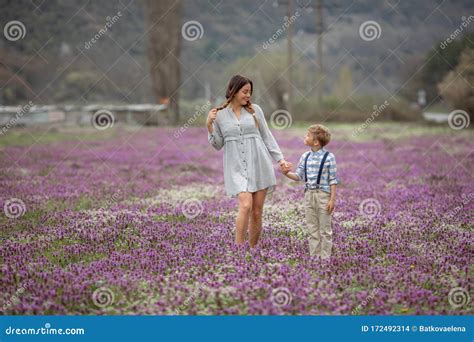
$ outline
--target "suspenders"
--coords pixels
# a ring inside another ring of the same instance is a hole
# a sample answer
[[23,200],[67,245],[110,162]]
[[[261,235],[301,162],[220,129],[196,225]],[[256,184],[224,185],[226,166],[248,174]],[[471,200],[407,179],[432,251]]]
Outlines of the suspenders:
[[[317,179],[317,185],[321,184],[320,183],[320,180],[321,178],[324,165],[325,162],[329,153],[330,152],[326,152],[323,157],[320,164],[319,171]],[[312,152],[308,152],[304,162],[304,168],[305,186],[305,192],[307,189],[307,161],[311,153]]]
[[308,153],[305,159],[304,164],[304,171],[305,183],[307,183],[307,161],[311,153],[312,152],[308,152]]

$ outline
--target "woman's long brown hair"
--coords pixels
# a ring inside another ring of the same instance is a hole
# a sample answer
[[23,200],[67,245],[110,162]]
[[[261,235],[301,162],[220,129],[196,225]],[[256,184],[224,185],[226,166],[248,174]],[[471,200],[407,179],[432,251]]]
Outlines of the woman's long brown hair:
[[[239,91],[243,87],[247,84],[250,84],[250,92],[252,96],[253,90],[253,82],[249,78],[239,75],[234,75],[229,82],[226,92],[226,100],[222,106],[215,108],[219,111],[227,107],[230,103],[234,97]],[[250,99],[244,107],[248,112],[252,114],[253,118],[254,118],[256,127],[259,128],[259,124],[255,114],[255,111],[251,104]]]

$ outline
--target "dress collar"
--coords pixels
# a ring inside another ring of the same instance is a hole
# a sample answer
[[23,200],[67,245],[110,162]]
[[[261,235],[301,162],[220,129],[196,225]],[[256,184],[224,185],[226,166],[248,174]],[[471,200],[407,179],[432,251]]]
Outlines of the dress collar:
[[237,116],[234,112],[230,105],[227,107],[226,108],[233,119],[234,120],[240,125],[242,121],[244,113],[247,113],[247,110],[243,106],[241,107],[240,116],[238,119]]

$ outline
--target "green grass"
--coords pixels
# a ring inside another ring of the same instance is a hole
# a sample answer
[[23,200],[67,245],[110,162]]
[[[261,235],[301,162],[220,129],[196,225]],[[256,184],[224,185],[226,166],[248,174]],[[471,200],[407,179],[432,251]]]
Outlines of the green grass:
[[179,215],[155,215],[153,216],[153,220],[159,222],[184,222],[188,220],[188,219],[185,215],[181,214]]
[[[24,214],[17,218],[13,219],[7,218],[9,217],[4,216],[0,218],[0,226],[6,226],[8,220],[14,220],[14,225],[10,228],[8,230],[4,229],[0,230],[0,240],[8,239],[20,232],[26,231],[39,224],[42,216],[47,213],[44,210],[38,209],[36,210],[26,210]],[[29,241],[23,241],[25,243]]]
[[[410,122],[385,122],[376,120],[368,124],[366,128],[362,128],[363,122],[348,123],[332,122],[324,123],[330,128],[333,133],[333,139],[356,141],[385,140],[401,139],[412,136],[454,135],[458,136],[472,136],[472,130],[468,129],[464,129],[459,131],[452,130],[447,123],[443,124],[435,124],[420,122],[408,123]],[[3,135],[0,135],[0,148],[11,146],[28,146],[38,144],[49,144],[64,141],[87,141],[113,139],[124,133],[132,133],[138,130],[153,130],[157,127],[144,127],[128,126],[124,125],[119,128],[114,127],[101,131],[88,127],[42,127],[12,128]],[[294,121],[291,127],[282,131],[295,136],[302,137],[309,126],[317,122]],[[41,170],[41,175],[46,176],[49,172],[48,168]],[[353,133],[360,128],[360,132],[354,136]]]
[[83,195],[79,197],[76,202],[74,208],[75,211],[79,211],[91,209],[93,207],[94,201],[89,195]]
[[114,127],[103,131],[89,128],[81,128],[77,127],[73,128],[54,128],[39,127],[31,128],[12,128],[3,135],[0,135],[0,147],[15,146],[28,146],[36,144],[47,144],[65,141],[75,141],[80,139],[84,141],[110,139],[119,136],[118,132]]
[[[473,137],[473,131],[468,129],[459,130],[457,131],[450,128],[447,123],[443,124],[414,123],[402,122],[379,122],[375,121],[367,125],[363,126],[364,122],[356,123],[343,123],[333,122],[323,123],[332,131],[332,139],[356,141],[391,140],[398,140],[416,136],[423,136],[450,135],[458,137]],[[309,126],[318,122],[293,122],[292,126],[284,131],[296,136],[303,138],[306,131]]]
[[[66,255],[62,250],[56,249],[58,250],[46,250],[43,254],[52,264],[60,266],[64,268],[66,266],[70,264],[75,264],[80,262],[83,263],[88,263],[102,259],[108,256],[108,254],[95,252],[86,254],[82,253],[78,255]],[[58,251],[60,253],[54,253]]]

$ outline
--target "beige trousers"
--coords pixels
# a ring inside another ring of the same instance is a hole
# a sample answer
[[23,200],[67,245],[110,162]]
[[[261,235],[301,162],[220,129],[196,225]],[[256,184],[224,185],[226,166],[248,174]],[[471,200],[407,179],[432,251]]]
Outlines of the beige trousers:
[[305,192],[304,199],[304,203],[308,235],[310,254],[312,256],[319,256],[324,259],[330,258],[332,247],[332,218],[327,210],[327,206],[330,196],[330,194],[319,189],[313,190],[309,189]]

